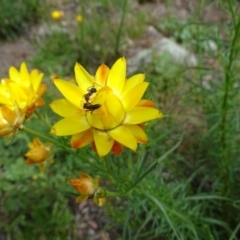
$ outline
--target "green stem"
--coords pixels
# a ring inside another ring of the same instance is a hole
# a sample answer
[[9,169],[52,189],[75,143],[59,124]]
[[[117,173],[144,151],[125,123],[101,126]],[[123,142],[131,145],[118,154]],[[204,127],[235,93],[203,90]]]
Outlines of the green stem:
[[70,151],[67,147],[63,145],[54,139],[49,137],[46,135],[39,132],[37,132],[22,125],[20,129],[27,133],[32,134],[30,135],[36,136],[52,143],[55,145],[60,147],[68,151]]
[[39,119],[43,122],[45,123],[45,125],[49,127],[50,128],[51,128],[51,124],[40,114],[36,111],[34,111],[34,113],[38,118]]
[[178,148],[182,141],[183,137],[183,134],[180,139],[175,146],[174,146],[169,150],[162,156],[159,158],[153,163],[150,166],[135,182],[131,185],[129,186],[131,187],[127,188],[126,193],[127,193],[132,189],[144,178],[161,162],[170,154],[176,149]]
[[118,54],[119,52],[119,48],[120,40],[122,32],[124,20],[126,12],[127,2],[127,0],[124,0],[122,10],[122,14],[120,23],[116,37],[115,53]]
[[221,110],[222,108],[222,113],[221,115],[222,117],[220,125],[221,133],[221,138],[220,136],[221,142],[223,153],[223,155],[225,155],[226,143],[226,121],[228,110],[228,106],[229,94],[232,84],[231,77],[233,76],[231,75],[234,59],[234,55],[235,57],[236,51],[235,46],[238,42],[240,30],[240,18],[239,18],[237,23],[234,35],[231,43],[231,47],[229,56],[228,63],[225,69],[225,87],[223,99],[222,104]]

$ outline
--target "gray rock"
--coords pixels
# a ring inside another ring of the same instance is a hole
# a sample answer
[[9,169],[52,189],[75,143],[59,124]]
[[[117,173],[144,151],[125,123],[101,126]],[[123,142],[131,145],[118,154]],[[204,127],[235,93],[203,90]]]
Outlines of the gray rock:
[[168,53],[170,56],[172,61],[176,62],[176,63],[185,65],[191,67],[196,66],[197,64],[197,58],[190,52],[185,48],[181,46],[174,41],[168,38],[164,37],[149,48],[140,50],[139,52],[132,57],[128,59],[128,74],[132,74],[139,70],[141,68],[152,62],[154,58],[162,56],[164,53]]

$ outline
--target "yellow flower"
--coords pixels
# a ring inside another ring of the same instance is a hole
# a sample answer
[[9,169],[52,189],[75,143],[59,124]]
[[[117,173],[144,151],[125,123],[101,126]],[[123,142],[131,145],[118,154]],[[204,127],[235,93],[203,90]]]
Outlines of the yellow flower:
[[80,172],[80,178],[73,179],[69,180],[69,181],[74,188],[80,193],[80,195],[76,200],[76,202],[80,202],[84,201],[88,199],[92,199],[95,201],[97,201],[98,194],[100,190],[99,185],[99,178],[98,176],[94,179],[85,173],[84,172]]
[[25,114],[26,118],[30,117],[34,111],[36,107],[44,105],[44,102],[41,97],[46,90],[46,85],[41,83],[43,75],[42,73],[38,73],[36,69],[30,72],[29,73],[25,63],[22,63],[20,67],[20,71],[13,67],[10,67],[9,72],[9,78],[2,79],[0,86],[0,104],[6,104],[10,109],[14,110],[14,104],[17,104],[21,112]]
[[79,13],[76,17],[76,21],[78,22],[82,22],[83,20],[82,14],[81,16]]
[[54,159],[50,158],[51,152],[51,143],[49,143],[43,144],[38,138],[34,138],[32,142],[28,144],[30,149],[30,151],[25,154],[25,157],[27,157],[26,162],[25,160],[26,165],[39,164],[40,170],[43,171],[45,170],[46,165],[46,161],[48,161],[53,164],[53,160]]
[[25,116],[22,114],[21,113],[16,103],[14,106],[14,110],[9,109],[8,107],[4,105],[0,107],[0,136],[6,136],[6,140],[7,139],[11,138],[18,129],[19,129],[21,125],[24,120]]
[[99,156],[103,156],[107,154],[111,151],[116,154],[121,154],[124,145],[125,146],[135,151],[137,147],[137,143],[146,144],[148,139],[143,129],[143,123],[162,117],[162,113],[157,109],[154,108],[154,103],[149,100],[141,99],[148,85],[144,80],[144,74],[137,74],[126,80],[126,63],[125,58],[120,58],[114,64],[110,70],[106,65],[101,65],[97,70],[95,77],[89,75],[85,69],[80,64],[76,63],[75,68],[75,75],[78,86],[66,81],[59,79],[55,79],[54,83],[66,99],[62,99],[56,100],[50,104],[53,111],[64,118],[55,124],[51,129],[51,133],[60,136],[72,135],[71,144],[72,148],[80,148],[92,143],[93,148],[98,152]]
[[61,11],[56,10],[51,12],[51,17],[55,20],[59,20],[63,17],[64,13],[65,12]]
[[98,206],[101,207],[105,204],[106,200],[106,198],[104,197],[100,198],[98,198],[96,203],[97,203]]

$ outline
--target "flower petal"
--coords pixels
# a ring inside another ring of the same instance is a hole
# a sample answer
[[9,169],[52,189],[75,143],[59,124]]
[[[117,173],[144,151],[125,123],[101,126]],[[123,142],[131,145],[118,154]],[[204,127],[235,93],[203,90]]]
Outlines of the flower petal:
[[124,87],[122,93],[122,95],[126,94],[127,92],[140,83],[144,81],[145,75],[143,74],[137,74],[131,77],[127,80],[125,82]]
[[30,78],[31,78],[34,90],[36,93],[38,90],[40,85],[44,74],[42,73],[38,73],[38,71],[39,70],[35,69],[30,73]]
[[73,104],[78,107],[80,107],[81,103],[82,100],[83,102],[83,96],[84,92],[77,86],[75,84],[59,79],[54,80],[54,82],[57,87],[61,93],[62,93],[65,98]]
[[123,145],[119,143],[116,141],[115,140],[111,150],[115,155],[120,155],[122,153],[123,149]]
[[29,86],[31,82],[30,79],[29,73],[25,62],[23,62],[20,67],[20,72],[21,84],[23,84],[25,86]]
[[21,80],[19,71],[14,67],[10,67],[9,70],[9,78],[13,81],[17,83],[21,83]]
[[76,63],[75,66],[74,71],[75,69],[75,77],[77,82],[79,86],[83,92],[87,92],[87,89],[92,86],[93,86],[94,79],[82,66],[78,63]]
[[126,78],[126,61],[124,57],[120,58],[114,63],[114,64],[109,72],[107,84],[110,88],[112,88],[115,93],[119,95],[121,94]]
[[106,131],[102,131],[95,129],[94,130],[94,140],[96,147],[98,153],[100,157],[107,155],[110,152],[113,145],[114,141],[108,134]]
[[83,116],[80,114],[78,115],[74,115],[63,119],[58,122],[52,127],[51,132],[53,134],[59,136],[64,136],[76,134],[84,131],[90,128],[91,127],[88,122],[85,116]]
[[139,107],[149,107],[153,108],[155,106],[154,102],[151,101],[146,99],[141,99],[136,106]]
[[147,88],[149,84],[150,83],[144,82],[142,82],[129,90],[122,98],[124,107],[126,111],[128,111],[135,107],[142,97]]
[[109,135],[118,142],[127,147],[135,151],[137,147],[137,142],[135,138],[129,129],[122,125],[116,128],[109,131],[108,132]]
[[89,129],[80,133],[74,134],[71,139],[71,144],[72,148],[81,148],[89,144],[94,140],[93,137],[92,129]]
[[130,130],[136,139],[138,143],[146,144],[148,142],[148,138],[146,134],[142,128],[136,125],[123,125]]
[[109,69],[106,65],[102,64],[97,70],[95,77],[95,82],[101,86],[105,86],[107,81],[107,78],[109,73]]
[[76,113],[82,113],[83,116],[85,113],[85,111],[83,109],[82,112],[80,112],[81,110],[71,103],[66,99],[57,99],[59,100],[54,100],[50,105],[51,108],[54,112],[63,117],[68,117],[74,115],[78,114]]
[[145,107],[136,107],[134,108],[128,112],[127,112],[124,120],[124,124],[137,124],[149,121],[154,119],[163,117],[163,115],[158,109]]

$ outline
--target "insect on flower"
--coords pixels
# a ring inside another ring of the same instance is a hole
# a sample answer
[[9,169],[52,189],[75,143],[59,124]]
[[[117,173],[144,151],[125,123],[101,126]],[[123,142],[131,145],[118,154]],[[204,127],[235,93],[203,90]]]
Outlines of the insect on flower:
[[85,111],[91,111],[92,114],[93,112],[93,111],[101,107],[101,104],[92,104],[88,102],[87,102],[83,104],[83,107]]
[[89,103],[90,99],[93,94],[97,92],[97,89],[92,86],[93,87],[90,87],[87,89],[88,93],[86,94],[84,94],[84,98],[87,103]]

